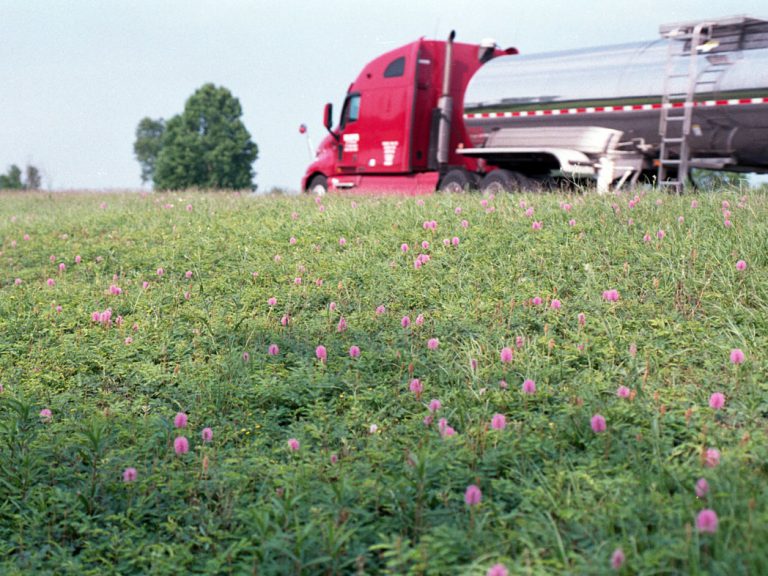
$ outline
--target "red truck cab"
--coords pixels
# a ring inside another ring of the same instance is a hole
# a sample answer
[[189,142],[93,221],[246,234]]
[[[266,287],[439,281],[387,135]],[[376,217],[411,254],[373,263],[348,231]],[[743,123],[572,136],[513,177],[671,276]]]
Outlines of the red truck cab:
[[456,149],[471,145],[463,121],[463,96],[470,78],[484,63],[495,56],[513,51],[501,52],[492,44],[477,45],[453,43],[453,33],[448,41],[431,41],[422,39],[391,51],[370,62],[350,86],[343,104],[338,126],[332,128],[332,105],[326,105],[324,123],[330,134],[320,143],[314,162],[308,168],[302,180],[302,190],[320,194],[327,191],[344,190],[359,192],[394,192],[402,194],[420,194],[434,191],[448,173],[457,169],[468,175],[477,173],[478,159],[457,155]]

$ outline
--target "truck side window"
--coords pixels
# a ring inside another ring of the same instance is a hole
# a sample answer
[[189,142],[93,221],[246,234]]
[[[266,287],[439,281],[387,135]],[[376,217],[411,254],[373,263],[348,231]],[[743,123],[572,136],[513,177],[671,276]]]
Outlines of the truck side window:
[[392,61],[386,68],[383,75],[386,78],[390,78],[403,76],[405,69],[405,57],[403,56]]
[[350,95],[347,99],[344,106],[344,111],[342,115],[341,126],[342,129],[349,123],[357,121],[359,117],[360,101],[360,97],[359,93],[354,95]]

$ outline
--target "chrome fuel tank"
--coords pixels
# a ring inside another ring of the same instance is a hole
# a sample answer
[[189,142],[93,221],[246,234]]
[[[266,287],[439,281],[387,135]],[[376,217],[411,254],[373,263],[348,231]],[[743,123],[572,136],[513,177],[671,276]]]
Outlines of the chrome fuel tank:
[[740,168],[768,171],[768,26],[762,23],[736,42],[725,38],[704,45],[697,55],[692,76],[689,57],[675,57],[687,49],[684,41],[672,39],[525,56],[512,55],[496,58],[481,68],[468,85],[464,100],[464,119],[473,147],[483,147],[491,134],[506,129],[544,127],[602,127],[621,131],[624,149],[633,147],[651,157],[657,155],[660,142],[659,126],[665,82],[680,82],[681,89],[669,84],[667,92],[684,90],[690,81],[695,91],[692,127],[689,139],[693,155],[701,157],[733,157]]

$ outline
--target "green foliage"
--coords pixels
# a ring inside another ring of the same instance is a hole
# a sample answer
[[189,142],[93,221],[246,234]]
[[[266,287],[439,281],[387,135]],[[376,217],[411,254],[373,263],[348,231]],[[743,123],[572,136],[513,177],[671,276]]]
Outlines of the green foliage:
[[0,175],[0,189],[23,189],[24,185],[21,178],[23,172],[16,164],[10,166],[7,173],[3,175]]
[[184,112],[168,121],[154,168],[153,178],[156,188],[161,190],[190,188],[209,189],[252,189],[254,173],[252,166],[258,155],[258,149],[241,120],[242,110],[239,102],[227,88],[206,84],[195,92],[186,102]]
[[162,148],[162,141],[165,130],[165,123],[162,118],[156,120],[146,117],[139,122],[136,131],[136,140],[134,144],[134,153],[141,167],[141,173],[142,183],[153,182],[156,163],[160,152]]
[[22,170],[15,164],[11,166],[6,174],[0,174],[0,190],[6,189],[11,190],[20,190],[24,189],[31,190],[39,190],[41,187],[41,178],[39,169],[32,165],[27,165],[25,169],[24,180],[22,182]]
[[[768,568],[768,392],[766,381],[768,338],[768,195],[725,190],[718,194],[678,197],[643,192],[630,209],[628,196],[532,195],[490,198],[464,194],[422,198],[301,197],[182,193],[172,195],[8,195],[0,207],[0,574],[482,574],[499,561],[513,574],[613,574],[609,559],[618,546],[627,556],[623,574],[767,574]],[[716,511],[721,525],[715,535],[696,531],[696,515],[705,507]],[[463,500],[469,483],[482,488],[482,503],[470,509]],[[703,450],[713,447],[722,452],[719,466],[705,467]],[[607,420],[607,432],[595,434],[589,422],[597,412]],[[709,408],[712,392],[726,394],[724,409]],[[698,498],[693,488],[700,477],[709,481],[709,493]],[[177,456],[173,439],[185,435],[190,451]],[[514,348],[513,362],[502,365],[499,352],[505,345]],[[445,418],[457,434],[442,438],[438,419]],[[729,363],[732,348],[746,352],[745,364]],[[490,428],[495,413],[507,416],[504,431]],[[533,231],[525,208],[532,207],[543,228]],[[179,410],[190,416],[186,428],[173,426]],[[535,395],[520,389],[525,378],[536,380]],[[93,321],[93,312],[112,311],[110,322]],[[418,398],[408,386],[417,377],[425,389]],[[426,424],[432,397],[443,404]],[[327,363],[314,356],[319,343],[327,347]],[[616,303],[601,297],[610,288],[621,294]],[[122,482],[127,467],[138,471],[134,482]],[[431,256],[418,270],[413,263],[420,252]],[[629,399],[616,396],[619,385],[633,391]],[[200,437],[205,426],[214,430],[210,444]],[[286,447],[291,437],[301,442],[296,453]],[[353,344],[363,351],[355,360],[347,353]],[[426,348],[430,337],[440,340],[436,351]]]

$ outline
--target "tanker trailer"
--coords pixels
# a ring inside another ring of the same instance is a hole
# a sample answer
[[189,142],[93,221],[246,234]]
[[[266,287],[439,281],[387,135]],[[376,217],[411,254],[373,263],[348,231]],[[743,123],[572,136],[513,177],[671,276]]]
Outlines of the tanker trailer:
[[552,177],[597,178],[599,191],[643,176],[679,191],[692,168],[750,172],[768,172],[768,21],[747,17],[734,17],[716,20],[666,25],[660,28],[661,38],[655,41],[536,55],[504,55],[488,61],[470,80],[464,98],[464,123],[471,142],[457,152],[485,163],[489,168],[480,184],[480,189],[493,190],[530,187],[533,182],[551,181]]

